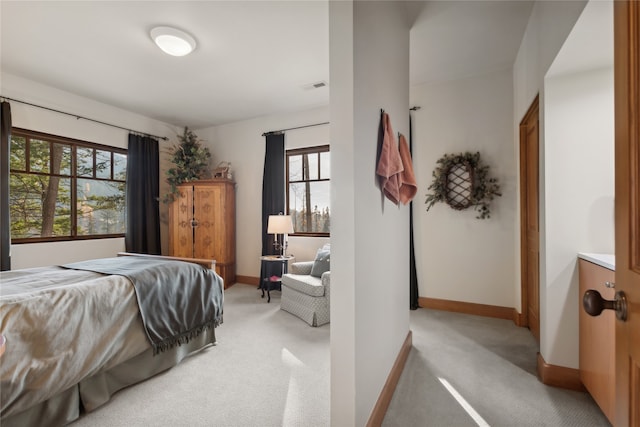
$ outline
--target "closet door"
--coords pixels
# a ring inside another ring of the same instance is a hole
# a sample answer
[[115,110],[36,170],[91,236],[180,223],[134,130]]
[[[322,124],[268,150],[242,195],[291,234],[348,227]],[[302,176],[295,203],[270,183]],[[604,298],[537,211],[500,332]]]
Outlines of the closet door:
[[194,257],[193,249],[194,245],[194,234],[192,225],[193,215],[193,187],[190,185],[183,185],[179,187],[179,196],[171,205],[169,212],[170,241],[171,255],[181,257]]

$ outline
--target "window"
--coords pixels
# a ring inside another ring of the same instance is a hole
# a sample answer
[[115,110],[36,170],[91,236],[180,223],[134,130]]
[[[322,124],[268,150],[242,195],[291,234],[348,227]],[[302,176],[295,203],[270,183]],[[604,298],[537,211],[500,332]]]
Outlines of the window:
[[10,157],[10,207],[12,243],[123,236],[125,231],[125,186],[127,155],[126,150],[21,129],[13,128],[11,136]]
[[330,230],[330,153],[328,145],[286,151],[287,200],[288,214],[292,216],[295,235],[320,236],[329,236]]

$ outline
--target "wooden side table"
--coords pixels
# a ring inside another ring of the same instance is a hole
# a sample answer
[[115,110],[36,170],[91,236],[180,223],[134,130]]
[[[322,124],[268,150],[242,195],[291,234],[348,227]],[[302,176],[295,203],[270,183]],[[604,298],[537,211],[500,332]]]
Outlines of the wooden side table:
[[286,256],[269,255],[260,257],[261,262],[272,263],[281,263],[281,268],[278,275],[269,275],[269,268],[264,268],[264,277],[260,277],[260,287],[262,291],[262,299],[265,295],[265,288],[267,295],[267,302],[270,302],[270,291],[275,284],[280,284],[281,278],[283,274],[287,273],[288,269],[288,262],[294,258],[294,256]]

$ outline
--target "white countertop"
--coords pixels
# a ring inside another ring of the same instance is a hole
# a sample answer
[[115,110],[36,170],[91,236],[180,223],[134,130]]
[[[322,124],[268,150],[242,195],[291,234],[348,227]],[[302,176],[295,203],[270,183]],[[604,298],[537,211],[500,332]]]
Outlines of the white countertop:
[[578,253],[578,257],[596,264],[613,271],[615,271],[615,255],[611,254],[584,253]]

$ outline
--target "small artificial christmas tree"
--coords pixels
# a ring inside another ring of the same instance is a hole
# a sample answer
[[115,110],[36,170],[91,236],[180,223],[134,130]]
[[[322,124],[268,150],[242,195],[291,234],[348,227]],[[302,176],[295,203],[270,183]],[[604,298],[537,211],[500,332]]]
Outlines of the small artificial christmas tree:
[[170,192],[164,198],[165,203],[171,202],[175,199],[178,192],[177,186],[182,183],[197,180],[205,177],[208,172],[209,160],[211,156],[208,148],[202,146],[200,141],[194,132],[185,127],[182,135],[178,137],[180,143],[171,148],[172,161],[175,166],[171,168],[167,171],[167,181],[170,185]]

